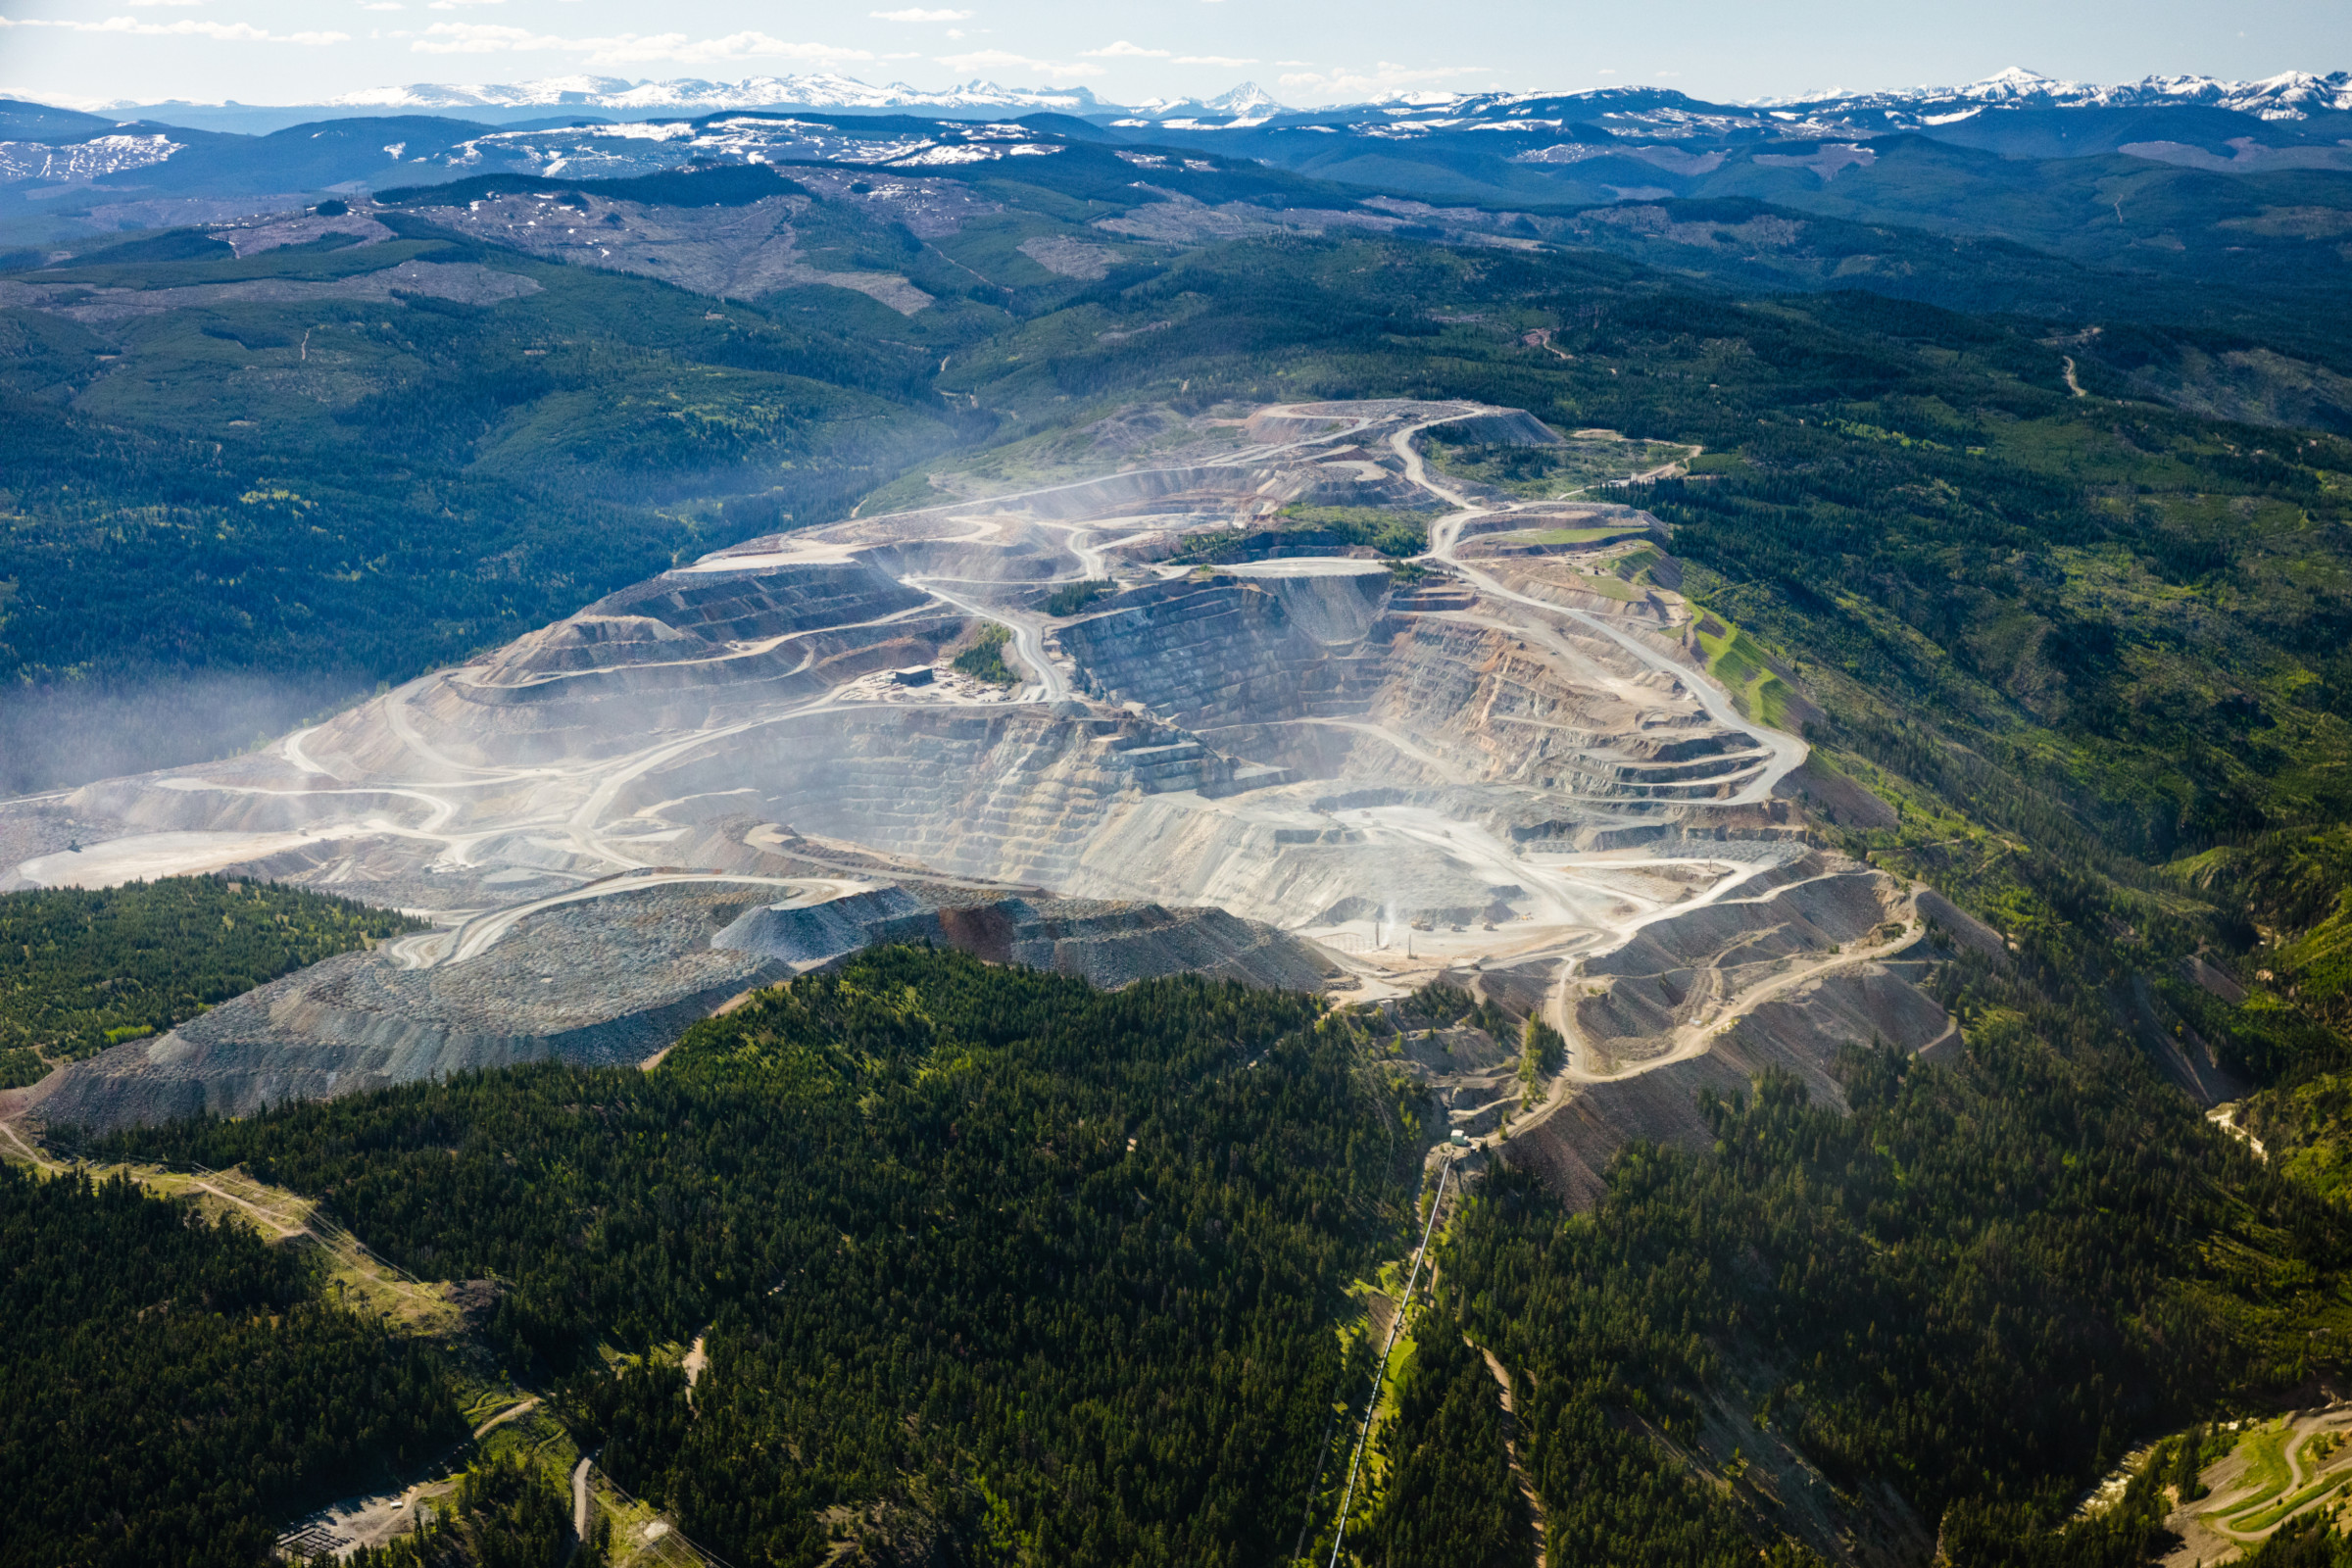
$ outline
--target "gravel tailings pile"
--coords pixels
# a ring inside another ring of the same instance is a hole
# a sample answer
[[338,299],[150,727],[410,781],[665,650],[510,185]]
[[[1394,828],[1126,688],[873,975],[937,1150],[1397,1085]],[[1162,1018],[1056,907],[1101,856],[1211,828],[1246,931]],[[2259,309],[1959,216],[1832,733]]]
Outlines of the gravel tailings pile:
[[1605,1192],[1605,1170],[1627,1144],[1645,1140],[1697,1152],[1712,1146],[1715,1136],[1696,1102],[1703,1089],[1723,1096],[1752,1094],[1755,1077],[1770,1068],[1789,1072],[1801,1080],[1816,1102],[1845,1108],[1844,1091],[1833,1069],[1842,1049],[1889,1047],[1934,1057],[1957,1047],[1958,1035],[1947,1015],[1919,987],[1938,950],[1924,940],[1888,961],[1860,964],[1806,981],[1740,1017],[1706,1054],[1604,1082],[1584,1085],[1545,1115],[1513,1132],[1509,1157],[1532,1167],[1577,1210],[1595,1206]]
[[126,1043],[50,1075],[32,1093],[33,1113],[46,1124],[99,1130],[199,1113],[242,1115],[290,1100],[324,1098],[472,1069],[555,1056],[585,1064],[634,1063],[672,1042],[681,1029],[746,988],[787,977],[791,967],[760,955],[714,949],[710,937],[766,895],[758,889],[662,887],[561,906],[527,916],[474,959],[431,968],[403,968],[384,951],[340,956],[240,996],[160,1038]]
[[712,941],[799,965],[828,960],[876,943],[927,943],[965,951],[992,962],[1013,962],[1082,977],[1105,989],[1170,973],[1193,972],[1265,988],[1319,989],[1330,967],[1309,944],[1214,907],[1170,908],[1156,904],[1017,898],[918,907],[904,890],[894,888],[804,908],[761,907],[750,911]]
[[1083,977],[1105,988],[1183,971],[1263,987],[1319,988],[1329,965],[1310,945],[1218,909],[1063,900],[942,901],[934,891],[892,886],[798,908],[771,906],[772,889],[674,885],[622,892],[533,911],[473,958],[410,969],[385,951],[341,956],[234,999],[158,1039],[126,1043],[53,1074],[30,1093],[32,1113],[48,1126],[102,1130],[194,1114],[247,1115],[269,1105],[550,1057],[595,1066],[637,1062],[671,1044],[685,1027],[747,989],[777,982],[876,942],[925,942]]

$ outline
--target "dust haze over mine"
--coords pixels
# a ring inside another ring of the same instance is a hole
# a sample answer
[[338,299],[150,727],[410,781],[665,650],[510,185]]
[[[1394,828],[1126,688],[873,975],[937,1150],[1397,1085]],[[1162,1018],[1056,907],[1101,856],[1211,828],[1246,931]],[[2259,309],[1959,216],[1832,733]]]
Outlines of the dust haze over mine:
[[2352,952],[2352,83],[2340,70],[2088,84],[2013,70],[1966,85],[1715,103],[1669,90],[1420,92],[1302,109],[1262,88],[1125,106],[1074,88],[879,86],[842,74],[410,85],[306,105],[0,103],[0,1564],[2339,1564],[2351,1478]]
[[[1472,970],[1574,1040],[1571,1083],[1700,1058],[1718,1029],[1771,996],[1802,1052],[1896,1026],[1921,1046],[1951,1032],[1935,1004],[1865,984],[1921,930],[1907,888],[1807,840],[1781,786],[1806,758],[1802,742],[1751,722],[1677,654],[1697,632],[1649,515],[1616,501],[1473,501],[1428,473],[1415,438],[1448,426],[1487,445],[1564,445],[1525,414],[1474,405],[1370,401],[1268,406],[1238,416],[1110,418],[1055,444],[1054,465],[1111,473],[751,540],[614,594],[477,663],[426,677],[247,758],[74,791],[74,820],[117,823],[102,840],[22,861],[25,881],[99,882],[223,868],[440,913],[434,930],[267,986],[160,1041],[75,1066],[37,1089],[42,1115],[91,1127],[199,1109],[245,1114],[298,1084],[354,1088],[557,1050],[614,1062],[650,1054],[688,1010],[887,937],[939,936],[1111,984],[1182,968],[1375,999]],[[1381,558],[1295,551],[1208,567],[1190,558],[1293,504],[1435,512],[1409,579]],[[1489,1133],[1521,1094],[1517,1078],[1492,1070],[1444,1087],[1464,1125]],[[951,651],[1000,628],[1009,687],[964,675]],[[1057,587],[1102,590],[1065,615],[1047,608]],[[628,951],[626,993],[613,988],[615,945],[652,926]],[[1679,1008],[1696,975],[1718,990],[1711,1006]],[[350,1006],[304,1000],[323,985]]]

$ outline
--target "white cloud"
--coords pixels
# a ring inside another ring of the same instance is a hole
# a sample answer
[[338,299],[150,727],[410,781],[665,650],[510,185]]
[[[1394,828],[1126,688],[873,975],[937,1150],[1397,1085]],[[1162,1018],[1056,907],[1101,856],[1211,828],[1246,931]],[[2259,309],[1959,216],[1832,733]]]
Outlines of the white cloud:
[[[1258,59],[1248,57],[1232,57],[1208,55],[1189,55],[1174,58],[1176,64],[1236,68],[1259,64]],[[1292,64],[1304,64],[1302,61]]]
[[448,54],[459,53],[477,54],[521,50],[560,49],[567,47],[567,41],[558,37],[533,34],[526,28],[496,24],[434,23],[412,45],[412,51]]
[[96,22],[44,19],[0,19],[0,27],[45,26],[82,32],[137,36],[198,36],[225,42],[277,42],[318,46],[349,42],[351,35],[338,31],[304,31],[277,33],[243,23],[231,24],[186,20],[170,23],[145,23],[126,17],[115,17]]
[[586,62],[594,66],[660,62],[709,64],[776,59],[808,62],[872,60],[872,54],[866,50],[778,39],[760,31],[743,31],[716,38],[689,40],[682,33],[583,41],[595,45]]
[[1169,57],[1170,51],[1145,48],[1123,39],[1102,47],[1081,52],[1084,56],[1094,58],[1147,58],[1163,59]]
[[1488,74],[1491,68],[1477,66],[1413,68],[1383,61],[1369,72],[1334,68],[1327,72],[1289,73],[1278,78],[1278,85],[1307,95],[1368,97],[1466,75]]
[[414,52],[450,54],[556,51],[580,54],[590,66],[620,66],[653,63],[709,65],[766,60],[783,60],[814,63],[872,60],[875,56],[865,50],[779,39],[760,31],[745,31],[714,38],[694,39],[683,33],[576,38],[535,33],[521,27],[487,24],[434,23],[411,45]]
[[406,9],[398,0],[366,0],[359,9],[381,12],[398,11]]
[[1103,74],[1102,67],[1083,63],[1055,63],[1034,59],[1000,49],[986,49],[952,56],[934,57],[942,64],[958,73],[1024,71],[1054,79]]
[[429,9],[438,10],[455,10],[463,6],[503,4],[505,0],[432,0]]
[[875,19],[903,23],[951,22],[968,20],[973,13],[964,10],[943,9],[906,8],[893,11],[873,11],[868,14]]

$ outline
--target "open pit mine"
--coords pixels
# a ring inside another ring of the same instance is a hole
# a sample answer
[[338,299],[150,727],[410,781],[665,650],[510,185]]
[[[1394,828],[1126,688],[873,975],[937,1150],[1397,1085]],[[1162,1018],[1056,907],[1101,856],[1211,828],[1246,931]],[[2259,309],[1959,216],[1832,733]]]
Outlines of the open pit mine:
[[[1466,404],[1385,401],[1262,407],[1240,419],[1143,414],[1103,422],[1060,460],[1092,472],[933,476],[937,504],[748,541],[621,591],[466,666],[437,671],[253,754],[0,807],[1,886],[91,884],[204,870],[300,883],[427,914],[434,927],[270,983],[159,1038],[122,1044],[18,1093],[15,1113],[93,1129],[207,1109],[221,1113],[549,1054],[589,1062],[642,1061],[728,999],[880,940],[930,940],[1115,983],[1182,969],[1372,1002],[1440,978],[1557,1028],[1568,1046],[1557,1077],[1527,1090],[1515,1044],[1465,1029],[1411,1035],[1404,1048],[1468,1141],[1499,1139],[1580,1195],[1627,1138],[1699,1135],[1692,1092],[1779,1062],[1836,1101],[1828,1063],[1847,1041],[1931,1050],[1958,1034],[1913,981],[1937,936],[1990,937],[1946,904],[1826,848],[1813,813],[1884,811],[1874,798],[1808,769],[1802,741],[1750,720],[1706,673],[1667,529],[1608,487],[1531,501],[1446,477],[1429,466],[1422,436],[1544,446],[1562,438],[1524,413]],[[1292,505],[1388,509],[1428,528],[1418,559],[1285,545],[1261,520]],[[1008,685],[956,667],[971,649],[994,649]]]

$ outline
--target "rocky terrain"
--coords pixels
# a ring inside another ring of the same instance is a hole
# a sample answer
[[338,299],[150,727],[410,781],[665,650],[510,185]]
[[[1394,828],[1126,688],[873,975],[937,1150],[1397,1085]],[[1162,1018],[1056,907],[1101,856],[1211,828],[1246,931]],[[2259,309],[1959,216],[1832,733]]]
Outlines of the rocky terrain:
[[940,886],[716,874],[633,876],[470,920],[464,925],[327,960],[237,997],[160,1038],[122,1044],[16,1097],[54,1130],[108,1127],[197,1113],[247,1115],[268,1105],[546,1057],[601,1066],[649,1060],[686,1026],[737,997],[879,941],[922,942],[1083,976],[1104,987],[1182,970],[1262,986],[1315,989],[1329,966],[1310,946],[1217,910],[996,897]]
[[[1933,1045],[1949,1023],[1907,980],[1926,931],[1908,887],[1820,847],[1795,798],[1807,788],[1804,745],[1750,718],[1711,677],[1664,526],[1598,488],[1524,498],[1432,472],[1422,432],[1502,446],[1560,442],[1526,414],[1475,405],[1394,401],[1268,407],[1196,420],[1138,411],[993,471],[932,475],[937,504],[740,544],[596,602],[570,617],[237,760],[89,786],[0,811],[15,886],[231,868],[431,912],[437,929],[279,981],[157,1041],[125,1045],[32,1091],[37,1115],[88,1125],[261,1103],[548,1054],[594,1061],[638,1059],[731,994],[881,939],[932,940],[1114,983],[1183,968],[1375,1001],[1442,976],[1561,1030],[1570,1050],[1556,1081],[1494,1093],[1494,1062],[1432,1078],[1481,1139],[1530,1115],[1572,1188],[1627,1136],[1689,1133],[1690,1090],[1780,1060],[1836,1094],[1824,1066],[1844,1041]],[[1283,545],[1284,509],[1303,505],[1427,519],[1428,549],[1409,564],[1359,546]],[[1000,637],[1007,687],[952,667],[986,633]]]

